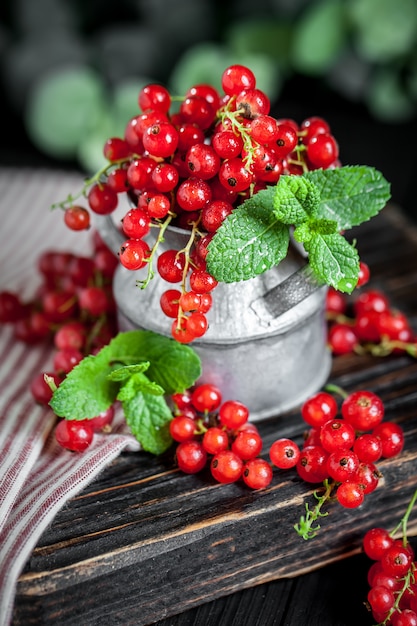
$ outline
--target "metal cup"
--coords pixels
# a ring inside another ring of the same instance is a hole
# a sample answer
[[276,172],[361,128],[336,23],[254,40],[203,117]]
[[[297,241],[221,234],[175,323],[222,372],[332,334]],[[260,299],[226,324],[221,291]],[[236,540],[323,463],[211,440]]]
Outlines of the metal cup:
[[[211,383],[221,388],[223,399],[241,400],[249,409],[251,422],[278,415],[298,406],[324,384],[330,372],[331,354],[327,347],[327,333],[325,317],[326,287],[318,285],[312,277],[304,260],[294,252],[277,266],[250,280],[229,284],[219,283],[213,292],[213,305],[207,315],[209,327],[205,335],[190,344],[202,359],[202,375],[198,383]],[[147,270],[130,271],[120,265],[115,274],[113,288],[117,305],[120,330],[145,329],[170,337],[170,321],[161,310],[159,302],[161,295],[169,286],[157,273],[144,290],[137,284],[144,279]],[[110,216],[97,219],[97,227],[104,241],[116,252],[125,239]],[[174,227],[168,227],[164,240],[158,247],[156,257],[169,248],[182,249],[188,240],[188,231]]]

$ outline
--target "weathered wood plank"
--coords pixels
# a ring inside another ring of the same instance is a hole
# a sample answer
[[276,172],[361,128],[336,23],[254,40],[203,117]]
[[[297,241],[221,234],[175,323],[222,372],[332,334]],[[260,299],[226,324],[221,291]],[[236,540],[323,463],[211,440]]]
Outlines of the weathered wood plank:
[[[375,522],[390,528],[397,523],[417,485],[417,361],[407,356],[394,355],[384,358],[350,355],[334,359],[330,381],[349,390],[368,388],[380,394],[386,405],[386,418],[398,421],[404,428],[406,440],[404,453],[397,459],[384,460],[378,464],[383,476],[381,484],[358,510],[350,511],[333,504],[317,538],[305,542],[292,529],[302,513],[305,500],[312,502],[314,488],[302,482],[295,473],[276,470],[270,487],[256,493],[239,484],[217,485],[207,473],[196,476],[185,476],[175,469],[171,453],[157,459],[146,454],[124,453],[91,485],[65,507],[43,535],[19,581],[14,618],[14,625],[58,623],[62,625],[79,624],[149,624],[189,608],[268,581],[297,576],[359,553],[362,533]],[[356,234],[361,255],[370,265],[373,272],[372,284],[384,290],[396,306],[404,310],[416,324],[417,235],[400,213],[392,210],[361,227]],[[274,438],[288,436],[302,443],[304,425],[297,410],[265,421],[259,425],[267,451]],[[417,535],[417,516],[410,523],[410,535]]]

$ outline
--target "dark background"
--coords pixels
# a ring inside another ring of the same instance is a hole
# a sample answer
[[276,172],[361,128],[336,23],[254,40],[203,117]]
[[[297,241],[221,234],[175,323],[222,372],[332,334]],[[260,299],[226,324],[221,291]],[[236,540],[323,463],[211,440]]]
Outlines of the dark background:
[[[262,19],[289,24],[293,33],[308,7],[319,3],[302,0],[259,0],[255,3],[246,1],[201,0],[197,3],[187,0],[120,0],[116,3],[96,0],[39,0],[35,3],[25,0],[3,0],[0,9],[0,116],[2,123],[0,147],[0,165],[40,166],[83,170],[83,165],[74,157],[61,157],[48,153],[29,136],[25,123],[25,114],[34,86],[51,67],[58,72],[69,63],[85,63],[99,69],[110,88],[117,79],[117,72],[128,75],[136,71],[154,76],[156,80],[166,83],[184,53],[203,41],[224,43],[231,28],[241,22]],[[417,139],[417,100],[414,113],[403,115],[393,110],[392,119],[378,117],[366,99],[366,84],[354,93],[349,91],[348,84],[356,82],[354,74],[339,75],[340,89],[335,88],[335,76],[339,71],[338,60],[312,75],[298,70],[285,58],[284,76],[278,97],[273,103],[273,112],[278,117],[291,117],[299,122],[310,115],[320,115],[328,121],[340,147],[340,156],[343,164],[367,164],[379,169],[391,184],[392,200],[403,208],[413,221],[417,220],[414,186],[417,175],[416,143]],[[137,45],[136,55],[120,49],[121,61],[117,59],[118,49],[113,47],[106,58],[106,42],[117,32],[123,42],[133,28]],[[56,54],[45,53],[45,44],[56,32],[62,40],[68,38],[68,46],[58,46]],[[383,61],[361,62],[370,77],[374,70],[391,66]],[[398,64],[405,59],[393,59]]]
[[[99,55],[101,42],[110,29],[130,30],[133,25],[138,28],[138,51],[134,58],[128,56],[117,65],[118,71],[146,71],[162,82],[168,81],[182,54],[201,41],[223,41],[230,26],[244,19],[281,18],[295,24],[307,6],[319,3],[313,0],[118,0],[2,0],[0,7],[0,166],[30,166],[84,171],[77,158],[60,158],[47,153],[34,143],[25,125],[25,113],[33,88],[46,70],[64,68],[68,62],[87,62],[100,70],[110,87],[115,78],[108,70],[118,53],[114,48],[109,59]],[[417,101],[415,115],[394,115],[389,119],[377,116],[361,93],[354,94],[335,89],[326,70],[311,76],[292,68],[287,74],[272,112],[278,117],[290,117],[299,121],[311,115],[320,115],[328,121],[339,144],[342,164],[368,164],[380,170],[391,183],[392,200],[402,208],[413,222],[417,223],[415,192],[417,181]],[[161,621],[161,626],[190,626],[196,624],[288,624],[300,626],[304,624],[370,624],[371,620],[365,610],[358,612],[358,603],[367,596],[366,574],[369,563],[362,554],[297,579],[278,581],[238,593],[189,611],[182,616]],[[70,46],[60,54],[42,56],[42,46],[37,44],[51,37],[56,26],[53,21],[54,10],[60,6],[72,24]],[[280,617],[276,615],[277,599],[285,605]],[[383,63],[374,62],[369,64],[371,71]],[[332,78],[339,71],[336,65],[331,67]],[[417,60],[417,45],[412,53]],[[305,615],[308,609],[314,615]],[[29,50],[27,57],[21,52]],[[400,13],[401,1],[397,0]]]

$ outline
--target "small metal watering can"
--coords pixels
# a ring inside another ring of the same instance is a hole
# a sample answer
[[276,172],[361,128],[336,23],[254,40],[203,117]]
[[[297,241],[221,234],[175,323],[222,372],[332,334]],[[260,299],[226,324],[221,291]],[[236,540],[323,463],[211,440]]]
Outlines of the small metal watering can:
[[[229,284],[219,283],[213,292],[213,305],[207,315],[209,327],[205,335],[190,344],[202,359],[202,377],[196,382],[213,384],[221,388],[223,400],[237,400],[244,403],[250,410],[250,420],[255,421],[278,415],[299,405],[324,384],[330,372],[331,354],[327,347],[327,334],[325,318],[326,287],[318,286],[304,260],[294,252],[277,266],[250,280]],[[130,271],[120,265],[115,273],[113,289],[117,305],[120,330],[147,329],[169,337],[171,323],[161,310],[159,302],[162,292],[176,285],[169,285],[156,274],[145,289],[138,288],[137,281],[145,278],[146,270]],[[118,251],[125,238],[110,216],[97,216],[97,227],[102,238],[114,252]],[[168,249],[182,249],[188,241],[189,231],[170,226],[165,233],[165,240],[158,246],[157,255]]]

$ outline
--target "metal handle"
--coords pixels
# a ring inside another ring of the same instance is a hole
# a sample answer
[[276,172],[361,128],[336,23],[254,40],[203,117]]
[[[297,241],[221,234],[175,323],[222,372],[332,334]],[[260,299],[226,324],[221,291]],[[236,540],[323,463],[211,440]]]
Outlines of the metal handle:
[[250,306],[259,318],[264,322],[270,319],[274,319],[288,312],[324,286],[324,283],[319,283],[308,263],[300,268],[266,293],[252,302]]

